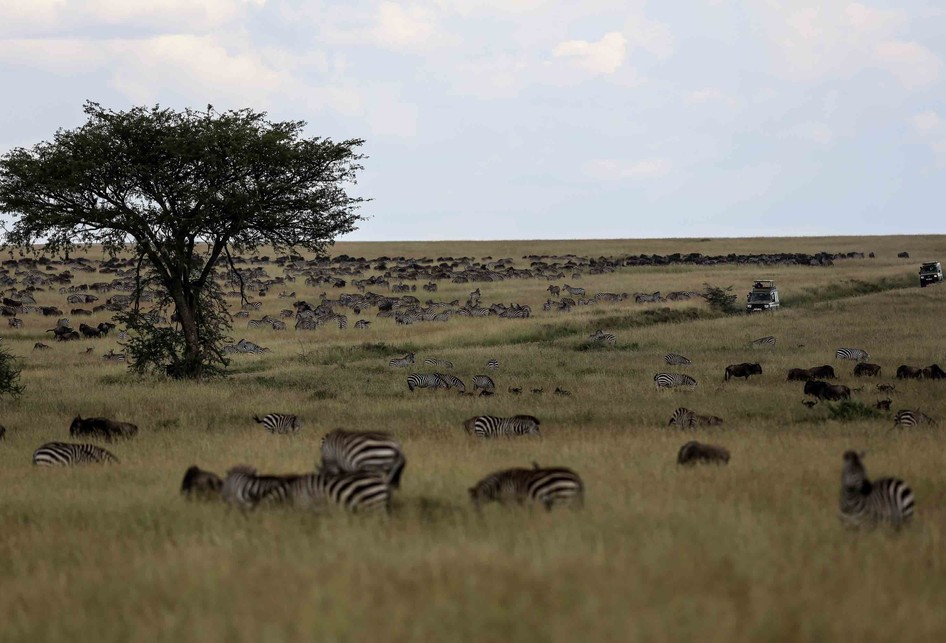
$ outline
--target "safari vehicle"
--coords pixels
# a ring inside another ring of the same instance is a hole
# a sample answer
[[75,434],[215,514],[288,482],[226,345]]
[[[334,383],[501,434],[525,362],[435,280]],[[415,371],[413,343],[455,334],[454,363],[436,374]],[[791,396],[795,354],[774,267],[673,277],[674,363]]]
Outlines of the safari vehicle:
[[922,287],[935,283],[943,282],[943,274],[940,262],[928,262],[922,264],[919,271],[920,285]]
[[774,310],[780,307],[779,294],[776,286],[774,280],[760,280],[755,281],[752,289],[747,296],[747,312],[750,313],[759,311]]

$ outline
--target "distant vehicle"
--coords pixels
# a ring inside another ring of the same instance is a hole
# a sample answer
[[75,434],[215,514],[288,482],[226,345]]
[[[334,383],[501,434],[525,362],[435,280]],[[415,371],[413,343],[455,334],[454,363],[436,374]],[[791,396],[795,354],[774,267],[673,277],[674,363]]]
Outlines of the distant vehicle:
[[774,280],[760,280],[755,281],[752,289],[747,296],[747,312],[750,313],[759,311],[774,310],[780,307],[779,294],[776,286]]
[[919,271],[920,285],[921,287],[925,287],[930,284],[942,282],[944,278],[940,262],[928,262],[922,264]]

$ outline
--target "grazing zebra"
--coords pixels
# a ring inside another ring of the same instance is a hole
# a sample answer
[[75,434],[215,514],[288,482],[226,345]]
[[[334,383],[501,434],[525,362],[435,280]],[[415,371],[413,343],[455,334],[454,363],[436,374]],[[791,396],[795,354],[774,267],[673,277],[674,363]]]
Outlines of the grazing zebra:
[[324,436],[321,443],[321,471],[331,475],[336,475],[340,473],[373,472],[381,475],[390,486],[399,488],[401,478],[406,462],[400,443],[389,434],[377,432],[358,432],[336,429]]
[[869,353],[863,350],[855,348],[838,348],[835,354],[836,359],[852,360],[857,361],[863,361],[869,359]]
[[572,287],[566,284],[561,288],[574,297],[584,297],[586,293],[585,288],[576,287]]
[[493,370],[499,369],[500,365],[499,361],[496,359],[489,359],[485,368]]
[[559,286],[549,285],[547,289],[550,295],[551,296],[555,297],[559,297],[560,295],[560,290]]
[[495,383],[488,375],[474,375],[472,379],[473,389],[474,393],[478,390],[491,392],[495,392]]
[[252,417],[256,422],[263,425],[268,432],[275,434],[286,434],[299,432],[301,425],[296,415],[292,414],[274,413],[270,413],[261,418],[255,415]]
[[695,388],[697,384],[696,380],[688,375],[675,373],[656,373],[653,379],[655,383],[656,389],[684,387]]
[[13,328],[21,328],[23,324],[23,320],[16,317],[11,317],[8,321],[8,325]]
[[515,468],[492,473],[476,483],[469,491],[472,500],[478,510],[482,503],[494,502],[504,503],[511,501],[521,505],[527,502],[541,505],[550,510],[557,505],[570,505],[577,508],[583,506],[584,492],[584,484],[576,472],[563,467],[541,468],[537,463],[533,463],[533,469]]
[[49,442],[39,447],[33,454],[32,464],[42,466],[70,466],[91,463],[119,463],[118,459],[108,451],[96,445],[59,442]]
[[454,364],[448,360],[429,357],[424,359],[424,364],[428,366],[441,367],[441,368],[450,369],[454,368]]
[[683,366],[692,364],[691,360],[681,355],[673,353],[670,353],[664,356],[664,360],[668,365]]
[[616,343],[616,336],[611,333],[606,333],[599,328],[596,332],[589,336],[588,341],[594,343],[599,343],[614,347]]
[[448,374],[435,373],[435,375],[441,379],[445,383],[447,388],[452,388],[457,389],[459,393],[465,393],[466,388],[464,382],[458,377]]
[[467,433],[476,437],[488,438],[500,436],[533,435],[539,435],[539,420],[533,416],[525,415],[517,415],[509,418],[484,415],[470,418],[462,423]]
[[682,428],[692,428],[698,426],[717,426],[723,424],[723,420],[716,416],[707,416],[698,414],[684,407],[679,407],[673,413],[667,426],[675,425]]
[[390,506],[390,487],[385,477],[377,473],[367,472],[342,473],[334,475],[323,472],[285,478],[267,489],[260,499],[260,504],[268,505],[291,504],[309,509],[322,509],[331,504],[339,506],[353,513],[359,512],[388,511]]
[[776,344],[776,338],[773,336],[766,336],[753,340],[751,343],[752,347],[774,347]]
[[447,383],[439,374],[412,374],[407,377],[407,383],[409,390],[413,392],[416,388],[433,388],[437,389],[442,388],[450,388]]
[[354,325],[354,329],[367,329],[371,322],[363,319],[359,319]]
[[228,470],[222,486],[221,494],[224,501],[244,508],[252,508],[271,490],[299,477],[295,474],[275,476],[276,475],[259,476],[256,469],[247,465],[238,465]]
[[398,368],[403,368],[415,363],[415,354],[412,352],[408,352],[404,357],[391,359],[388,366]]
[[102,359],[106,361],[117,361],[122,362],[126,361],[126,355],[123,353],[115,353],[111,348],[108,353],[104,354]]
[[934,420],[922,412],[914,410],[899,410],[894,417],[894,425],[902,427],[911,427],[923,424],[934,425],[937,423]]
[[865,467],[860,459],[864,456],[853,451],[846,451],[843,456],[844,462],[841,479],[840,508],[840,516],[843,523],[850,527],[873,526],[879,523],[888,523],[895,527],[900,527],[913,517],[915,500],[912,490],[901,480],[893,478],[884,478],[872,481],[868,480]]

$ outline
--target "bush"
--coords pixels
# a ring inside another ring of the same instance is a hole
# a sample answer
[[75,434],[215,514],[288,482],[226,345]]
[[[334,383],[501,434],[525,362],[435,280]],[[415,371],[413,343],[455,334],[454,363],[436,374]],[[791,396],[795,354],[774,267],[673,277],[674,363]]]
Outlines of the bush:
[[9,395],[15,398],[22,394],[25,388],[20,382],[21,367],[20,369],[17,358],[10,353],[5,347],[0,347],[0,396]]
[[829,405],[829,419],[843,422],[848,421],[854,421],[862,419],[871,419],[883,417],[883,413],[861,402],[845,400],[838,403]]
[[729,315],[737,314],[741,312],[738,306],[736,305],[737,295],[731,293],[733,289],[732,285],[725,288],[714,286],[704,283],[704,291],[703,296],[712,310]]

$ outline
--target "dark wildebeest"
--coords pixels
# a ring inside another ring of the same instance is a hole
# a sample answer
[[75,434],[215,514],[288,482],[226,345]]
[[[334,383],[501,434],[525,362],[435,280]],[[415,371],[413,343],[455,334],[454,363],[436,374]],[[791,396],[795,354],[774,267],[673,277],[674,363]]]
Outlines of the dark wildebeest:
[[102,333],[99,329],[88,325],[84,323],[80,323],[79,330],[86,338],[96,338],[101,337]]
[[821,399],[833,401],[850,398],[850,389],[842,385],[833,385],[823,381],[817,380],[812,380],[805,383],[804,392],[807,395],[811,395]]
[[100,437],[107,442],[111,442],[113,438],[128,439],[134,437],[138,431],[138,427],[132,423],[120,422],[100,417],[83,419],[77,415],[70,427],[70,437],[84,436],[91,437]]
[[821,365],[823,366],[818,366],[808,369],[812,379],[835,379],[836,377],[833,367],[829,365]]
[[946,373],[937,364],[933,364],[923,369],[923,377],[929,379],[946,379]]
[[876,364],[866,363],[858,363],[853,370],[853,375],[858,376],[866,376],[870,377],[879,376],[881,373],[881,366]]
[[760,364],[756,363],[742,363],[740,364],[734,364],[727,366],[725,370],[724,381],[728,381],[732,377],[742,377],[748,380],[749,376],[755,374],[762,374],[762,368]]
[[807,381],[812,378],[810,371],[810,369],[793,368],[788,371],[787,381]]
[[889,411],[891,406],[892,400],[888,399],[880,400],[874,405],[877,409]]
[[6,432],[6,428],[1,425],[0,426],[0,441],[1,441],[5,438]]
[[693,465],[700,463],[727,464],[730,458],[730,454],[728,450],[723,447],[691,441],[682,446],[679,451],[677,461],[681,465]]
[[204,499],[213,499],[219,497],[223,484],[222,479],[216,474],[212,472],[203,470],[195,465],[193,465],[186,470],[181,487],[181,494],[191,498]]
[[913,367],[906,365],[902,365],[898,367],[896,374],[897,379],[919,379],[923,377],[923,370],[918,367]]

